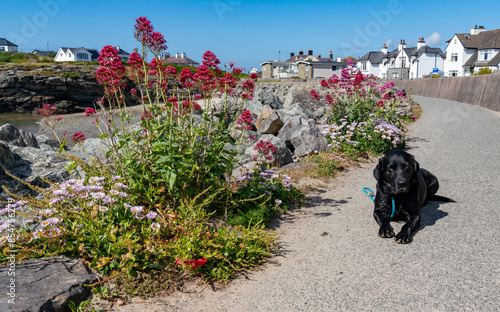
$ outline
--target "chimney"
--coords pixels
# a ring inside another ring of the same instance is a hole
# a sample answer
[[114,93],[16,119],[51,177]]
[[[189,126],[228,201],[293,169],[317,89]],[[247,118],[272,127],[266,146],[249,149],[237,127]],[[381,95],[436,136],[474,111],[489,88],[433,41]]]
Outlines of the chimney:
[[422,37],[420,37],[418,42],[417,43],[417,50],[426,45],[425,42],[424,38]]
[[487,30],[486,29],[484,26],[477,26],[476,24],[475,28],[472,28],[471,31],[471,35],[476,35]]
[[337,57],[337,62],[342,62],[342,60],[340,56]]
[[318,54],[318,58],[321,58],[321,54]]
[[313,51],[314,50],[310,49],[309,48],[308,55],[312,56],[313,55]]
[[181,54],[181,58],[185,58],[186,57],[186,53],[185,52]]
[[404,40],[400,40],[402,41],[400,42],[398,47],[398,51],[400,51],[406,47],[406,44]]
[[331,50],[330,53],[329,58],[332,59],[333,59],[333,53]]
[[116,49],[119,53],[120,51],[120,46],[118,45],[117,44]]
[[388,49],[385,43],[384,43],[382,48],[381,51],[385,56],[388,52]]
[[291,52],[290,55],[290,57],[294,57],[295,56],[294,52]]
[[299,56],[302,56],[303,54],[303,50],[299,50]]
[[179,53],[176,53],[175,56],[176,59],[179,58]]

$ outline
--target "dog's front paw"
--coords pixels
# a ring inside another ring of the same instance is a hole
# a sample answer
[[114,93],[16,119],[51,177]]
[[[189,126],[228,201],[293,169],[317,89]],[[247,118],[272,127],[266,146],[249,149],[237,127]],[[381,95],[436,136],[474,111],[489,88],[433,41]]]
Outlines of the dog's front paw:
[[390,238],[395,236],[395,234],[392,227],[390,225],[386,225],[380,227],[378,235],[383,238]]
[[396,235],[395,240],[396,243],[405,244],[411,243],[411,234],[406,231],[401,231]]

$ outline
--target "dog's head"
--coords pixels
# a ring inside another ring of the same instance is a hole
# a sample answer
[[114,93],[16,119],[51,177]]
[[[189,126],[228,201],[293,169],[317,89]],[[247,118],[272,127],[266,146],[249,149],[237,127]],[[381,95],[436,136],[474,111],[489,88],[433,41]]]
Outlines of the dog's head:
[[379,162],[373,172],[374,176],[383,192],[394,195],[404,193],[408,193],[410,189],[410,185],[416,180],[419,169],[419,165],[413,156],[403,151],[391,151],[379,160]]

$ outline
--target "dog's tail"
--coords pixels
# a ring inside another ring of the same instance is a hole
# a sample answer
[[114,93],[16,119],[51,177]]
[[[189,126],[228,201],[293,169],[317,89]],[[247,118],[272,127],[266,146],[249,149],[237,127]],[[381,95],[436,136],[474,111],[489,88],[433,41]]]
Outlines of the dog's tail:
[[431,201],[446,202],[444,203],[453,202],[451,203],[457,202],[452,199],[447,197],[437,195],[433,195],[427,200]]

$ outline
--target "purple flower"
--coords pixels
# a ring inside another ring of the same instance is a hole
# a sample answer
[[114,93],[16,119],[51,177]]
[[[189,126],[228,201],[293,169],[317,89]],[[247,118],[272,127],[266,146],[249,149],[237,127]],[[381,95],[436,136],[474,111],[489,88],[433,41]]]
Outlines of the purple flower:
[[160,229],[161,228],[160,224],[159,224],[155,222],[156,223],[152,223],[151,225],[151,229],[155,231]]
[[146,215],[147,218],[150,219],[155,219],[157,217],[157,213],[152,211],[149,211]]
[[130,208],[130,211],[134,214],[138,214],[142,212],[143,211],[143,207],[141,206],[134,206]]

